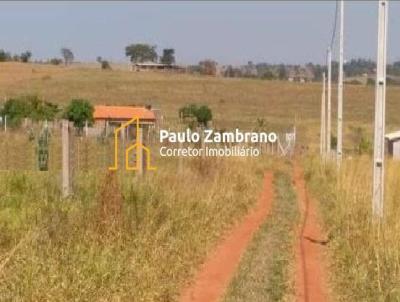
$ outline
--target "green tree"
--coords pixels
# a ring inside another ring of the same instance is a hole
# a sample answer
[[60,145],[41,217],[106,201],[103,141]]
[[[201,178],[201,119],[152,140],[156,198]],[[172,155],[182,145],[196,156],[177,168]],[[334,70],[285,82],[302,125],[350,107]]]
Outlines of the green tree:
[[32,53],[30,51],[26,51],[26,52],[21,53],[20,58],[21,62],[25,63],[29,62],[30,58],[32,57]]
[[184,120],[188,122],[191,127],[193,127],[195,123],[193,122],[197,122],[198,125],[202,125],[207,128],[208,122],[212,120],[212,113],[211,109],[207,106],[205,105],[199,106],[195,104],[189,104],[179,109],[179,117]]
[[64,61],[61,59],[57,58],[54,58],[50,59],[49,63],[53,65],[59,65]]
[[11,60],[11,56],[9,52],[7,52],[2,49],[0,49],[0,62],[4,62],[9,61]]
[[156,50],[156,46],[150,46],[152,45],[137,43],[139,44],[134,44],[128,45],[125,49],[125,53],[127,57],[130,57],[131,62],[138,63],[142,63],[147,61],[156,62],[158,57]]
[[111,67],[108,61],[101,58],[103,57],[100,56],[98,57],[96,58],[98,59],[96,59],[98,63],[100,63],[102,71],[103,70],[111,70]]
[[271,80],[275,79],[275,75],[272,71],[267,69],[267,71],[266,69],[262,75],[262,79]]
[[7,116],[7,120],[9,124],[11,127],[15,127],[20,125],[23,118],[27,118],[29,116],[30,112],[30,105],[23,100],[18,98],[12,98],[10,99],[9,99],[5,102],[1,111],[1,115],[3,116]]
[[11,126],[19,126],[23,118],[30,118],[34,121],[49,120],[54,120],[59,110],[58,106],[49,102],[47,102],[34,95],[28,95],[26,96],[22,96],[15,98],[8,99],[5,103],[1,111],[1,115],[7,115],[7,118]]
[[160,62],[164,64],[172,65],[175,64],[175,50],[172,48],[168,48],[170,49],[163,49],[163,54],[161,58],[160,57]]
[[278,78],[281,80],[285,80],[287,77],[287,73],[285,65],[281,64],[280,66],[279,64],[278,71]]
[[207,59],[200,62],[199,61],[199,65],[201,69],[201,73],[205,75],[214,75],[214,77],[217,73],[217,62],[213,60],[209,59]]
[[62,56],[64,60],[65,65],[68,65],[72,63],[74,59],[74,55],[72,51],[68,48],[62,48],[61,51]]
[[197,121],[197,122],[207,128],[208,122],[212,120],[212,114],[211,110],[208,106],[204,105],[198,108],[195,114]]
[[83,99],[73,99],[67,107],[65,111],[64,117],[73,122],[75,127],[79,129],[81,131],[85,125],[86,120],[90,126],[93,122],[93,116],[94,108],[92,104],[88,101]]
[[26,96],[25,98],[24,96],[25,102],[25,103],[29,104],[30,113],[29,116],[32,120],[36,121],[45,120],[51,121],[54,120],[59,111],[60,111],[57,105],[50,102],[45,101],[41,99],[36,96]]

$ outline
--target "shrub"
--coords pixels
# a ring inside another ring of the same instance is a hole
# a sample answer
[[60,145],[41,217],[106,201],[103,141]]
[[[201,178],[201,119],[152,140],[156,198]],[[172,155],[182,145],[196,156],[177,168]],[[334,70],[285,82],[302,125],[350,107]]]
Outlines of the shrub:
[[1,115],[6,115],[10,126],[19,126],[23,118],[30,118],[35,121],[46,120],[53,120],[56,116],[59,111],[59,109],[57,105],[45,101],[34,95],[28,95],[26,96],[22,96],[15,98],[11,98],[6,101],[1,111]]
[[13,99],[8,99],[5,103],[1,111],[1,115],[3,116],[7,116],[7,119],[8,123],[11,127],[20,125],[22,119],[28,117],[29,113],[29,111],[28,104],[20,99],[16,98],[11,98]]
[[53,65],[58,65],[62,64],[63,60],[59,58],[54,58],[50,59],[49,63]]
[[65,111],[64,117],[73,122],[75,127],[79,129],[80,130],[82,130],[84,126],[86,121],[87,121],[90,126],[93,122],[93,116],[94,108],[92,104],[88,101],[83,99],[73,99],[67,107]]
[[199,107],[195,113],[196,118],[198,123],[206,127],[208,123],[208,122],[212,120],[212,114],[211,110],[208,106],[202,105],[204,106]]
[[208,122],[212,120],[212,113],[211,109],[207,106],[203,105],[199,107],[195,104],[190,104],[179,109],[179,114],[180,118],[185,120],[189,119],[189,122],[192,127],[193,125],[194,120],[195,121],[200,125],[207,127]]
[[40,99],[36,96],[26,96],[25,99],[26,101],[29,105],[30,112],[29,116],[32,120],[36,121],[43,120],[50,120],[48,121],[54,120],[54,119],[59,111],[59,109],[57,105]]
[[103,60],[101,63],[101,69],[104,70],[111,70],[111,67],[108,61]]

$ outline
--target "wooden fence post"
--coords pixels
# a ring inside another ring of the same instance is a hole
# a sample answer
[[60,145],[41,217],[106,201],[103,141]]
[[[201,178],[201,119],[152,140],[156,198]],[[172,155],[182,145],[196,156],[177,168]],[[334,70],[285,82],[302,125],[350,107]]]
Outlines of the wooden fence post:
[[84,130],[85,134],[85,137],[89,136],[88,135],[88,122],[86,119],[85,124]]
[[69,121],[67,120],[62,120],[62,195],[63,197],[67,197],[70,193],[70,186],[69,153]]

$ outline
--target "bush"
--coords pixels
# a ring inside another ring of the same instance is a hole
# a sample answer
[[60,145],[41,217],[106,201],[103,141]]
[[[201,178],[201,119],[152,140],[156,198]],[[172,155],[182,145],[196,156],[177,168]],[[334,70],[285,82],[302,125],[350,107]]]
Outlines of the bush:
[[199,107],[195,113],[196,119],[197,117],[197,122],[205,127],[207,127],[208,122],[212,120],[212,114],[211,110],[208,106],[202,105],[204,106]]
[[35,121],[46,120],[54,120],[59,110],[58,106],[49,102],[47,102],[34,95],[28,95],[26,96],[22,96],[15,98],[8,99],[5,103],[1,111],[1,115],[6,115],[10,126],[19,126],[23,118],[30,118]]
[[191,120],[189,121],[192,127],[195,120],[199,125],[204,125],[202,126],[207,127],[208,122],[212,120],[212,113],[211,109],[207,106],[203,105],[199,107],[195,104],[190,104],[179,109],[179,115],[181,119],[187,119]]
[[68,106],[65,111],[64,117],[73,122],[75,127],[79,129],[80,130],[82,130],[84,126],[86,121],[87,121],[90,126],[93,122],[93,116],[94,108],[92,104],[88,101],[83,99],[73,99]]
[[58,65],[62,64],[63,60],[59,58],[54,58],[50,59],[49,63],[53,65]]
[[12,58],[10,53],[5,51],[1,49],[0,50],[0,62],[4,62],[12,60],[10,59]]
[[108,61],[104,60],[101,62],[101,69],[104,70],[111,70],[111,67]]
[[7,120],[8,124],[12,127],[21,125],[20,124],[22,119],[28,117],[29,113],[29,111],[28,104],[24,102],[20,99],[8,99],[5,103],[1,111],[1,115],[3,116],[7,116]]

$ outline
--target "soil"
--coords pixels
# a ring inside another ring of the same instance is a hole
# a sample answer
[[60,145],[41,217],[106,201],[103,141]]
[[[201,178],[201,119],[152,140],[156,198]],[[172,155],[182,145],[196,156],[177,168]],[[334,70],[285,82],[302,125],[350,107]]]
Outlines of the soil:
[[299,229],[299,237],[296,250],[296,277],[295,281],[296,301],[301,302],[324,302],[329,301],[328,297],[329,295],[327,283],[327,275],[326,262],[324,257],[326,246],[328,242],[323,234],[315,202],[308,194],[306,188],[303,172],[299,165],[295,163],[294,172],[294,181],[302,219],[303,219]]
[[243,254],[255,233],[267,217],[271,208],[273,197],[273,173],[267,172],[264,178],[263,191],[255,208],[248,213],[241,222],[228,232],[227,236],[222,239],[203,264],[195,277],[194,282],[183,291],[179,300],[181,302],[216,302],[222,297],[225,291],[234,275]]

